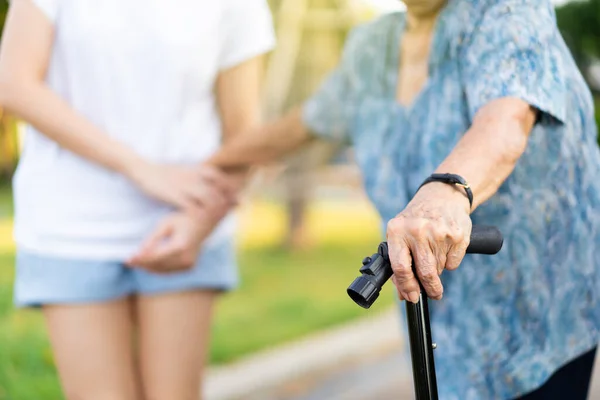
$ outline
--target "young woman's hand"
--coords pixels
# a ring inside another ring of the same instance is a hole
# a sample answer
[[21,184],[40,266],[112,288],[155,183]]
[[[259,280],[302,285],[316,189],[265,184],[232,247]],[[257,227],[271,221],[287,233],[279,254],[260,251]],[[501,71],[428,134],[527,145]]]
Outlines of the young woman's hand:
[[[211,197],[206,199],[198,209],[190,211],[179,211],[166,216],[144,242],[138,252],[126,262],[130,266],[143,268],[154,272],[165,273],[190,269],[196,264],[199,253],[203,243],[221,220],[233,207],[232,203]],[[230,184],[240,186],[244,180],[243,174],[230,177]]]
[[214,227],[208,220],[203,221],[188,213],[178,212],[170,215],[163,220],[156,229],[146,240],[138,252],[126,262],[129,266],[136,267],[159,273],[170,273],[190,269],[195,265],[203,242],[209,235]]
[[202,208],[206,208],[215,205],[219,207],[231,207],[237,203],[237,192],[240,184],[218,169],[208,165],[183,166],[160,164],[146,162],[133,168],[128,175],[138,188],[151,197],[175,207],[182,211],[197,212]]

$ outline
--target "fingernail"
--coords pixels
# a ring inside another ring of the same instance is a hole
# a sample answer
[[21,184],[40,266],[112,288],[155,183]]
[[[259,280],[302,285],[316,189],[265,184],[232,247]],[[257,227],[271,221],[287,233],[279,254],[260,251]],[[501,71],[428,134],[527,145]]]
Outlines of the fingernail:
[[419,300],[419,293],[415,291],[411,291],[413,292],[408,293],[408,298],[411,302],[417,304]]

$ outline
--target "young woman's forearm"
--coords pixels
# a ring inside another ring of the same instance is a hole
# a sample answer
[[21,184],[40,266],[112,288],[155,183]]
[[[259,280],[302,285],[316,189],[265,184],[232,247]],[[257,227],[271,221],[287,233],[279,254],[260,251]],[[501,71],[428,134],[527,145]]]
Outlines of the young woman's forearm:
[[265,163],[279,159],[285,155],[294,151],[310,140],[311,136],[302,121],[301,109],[296,109],[279,119],[238,135],[225,143],[219,151],[208,160],[209,164],[225,169],[243,168],[248,166]]
[[117,172],[127,174],[135,170],[141,160],[132,150],[127,148],[96,127],[82,115],[78,113],[48,87],[45,81],[54,46],[55,30],[54,25],[32,1],[16,1],[11,4],[6,20],[0,51],[0,106],[35,127],[43,134],[62,147],[90,161]]
[[442,173],[452,173],[460,175],[468,182],[474,195],[473,210],[494,195],[502,184],[512,172],[518,160],[525,151],[529,134],[535,121],[535,112],[525,103],[516,99],[501,99],[487,105],[476,116],[471,127],[447,158],[441,163],[435,172]]
[[0,105],[11,113],[34,126],[42,133],[62,147],[98,165],[130,177],[145,161],[132,150],[109,136],[73,109],[43,83],[37,82],[20,82],[0,77]]

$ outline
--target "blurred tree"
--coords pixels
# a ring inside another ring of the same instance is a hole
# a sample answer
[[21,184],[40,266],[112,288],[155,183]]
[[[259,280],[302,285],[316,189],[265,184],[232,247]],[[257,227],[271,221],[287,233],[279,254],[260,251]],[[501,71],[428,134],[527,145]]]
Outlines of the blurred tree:
[[[588,0],[586,1],[572,1],[561,6],[556,9],[558,26],[576,62],[587,82],[594,96],[596,104],[600,105],[600,0]],[[596,121],[600,126],[600,112],[596,106]]]
[[[327,73],[333,69],[338,62],[346,35],[354,25],[371,17],[373,13],[362,2],[355,0],[270,0],[277,32],[278,46],[270,56],[267,68],[264,104],[264,114],[268,118],[280,115],[287,109],[301,103],[315,91]],[[288,218],[288,224],[284,244],[287,248],[294,249],[303,248],[310,244],[310,239],[306,237],[304,229],[305,210],[315,184],[315,170],[328,162],[343,149],[340,144],[319,142],[311,145],[290,157],[286,160],[282,183],[284,187]]]
[[[8,1],[6,0],[0,0],[0,29],[2,29],[4,25],[4,22],[7,10],[8,10]],[[1,36],[1,32],[0,34]]]
[[[8,115],[7,115],[0,110],[0,179],[6,179],[10,177],[15,168],[18,156],[18,151],[17,128],[15,120]],[[0,0],[0,41],[8,6],[8,2],[5,0]]]
[[[590,80],[590,74],[589,67],[600,59],[600,0],[588,0],[586,1],[575,1],[567,3],[557,8],[556,12],[558,25],[560,30],[576,61],[588,81]],[[592,87],[596,94],[600,94],[596,82]]]

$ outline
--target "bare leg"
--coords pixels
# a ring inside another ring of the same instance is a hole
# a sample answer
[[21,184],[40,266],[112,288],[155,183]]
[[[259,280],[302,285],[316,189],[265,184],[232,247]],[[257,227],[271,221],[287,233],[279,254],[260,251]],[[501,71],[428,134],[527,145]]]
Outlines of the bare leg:
[[153,296],[142,296],[138,298],[136,307],[139,324],[140,367],[143,389],[147,400],[197,400],[201,398],[201,386],[203,369],[207,355],[212,310],[217,294],[212,291],[189,291]]
[[68,400],[140,400],[136,385],[136,377],[133,363],[131,301],[125,299],[108,303],[79,305],[51,305],[43,308],[56,363],[65,395]]

